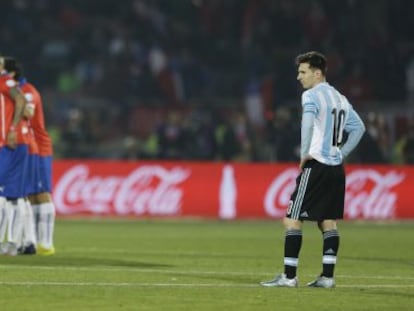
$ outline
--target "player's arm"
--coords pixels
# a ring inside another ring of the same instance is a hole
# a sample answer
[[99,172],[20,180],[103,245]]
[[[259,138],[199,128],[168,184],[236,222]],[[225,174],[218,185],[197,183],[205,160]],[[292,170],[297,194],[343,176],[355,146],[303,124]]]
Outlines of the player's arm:
[[365,126],[363,122],[357,113],[352,109],[351,109],[347,120],[345,126],[344,130],[347,132],[348,136],[345,144],[341,147],[341,151],[344,158],[348,156],[351,151],[355,148],[361,139],[365,131]]
[[13,99],[15,103],[14,115],[13,116],[12,122],[7,135],[7,145],[11,148],[15,148],[17,143],[17,127],[23,116],[23,112],[24,108],[27,103],[26,99],[21,91],[18,87],[13,87],[11,88],[10,89],[10,95]]
[[17,126],[21,120],[23,116],[23,112],[25,107],[27,103],[27,101],[24,95],[21,90],[17,87],[14,87],[10,89],[10,94],[13,99],[15,103],[14,115],[13,118],[12,122],[12,126]]
[[301,156],[300,169],[302,169],[305,163],[312,158],[310,154],[310,150],[311,142],[313,134],[314,126],[314,121],[317,109],[316,104],[309,100],[311,99],[305,95],[302,99],[306,102],[303,105],[302,119],[301,130]]

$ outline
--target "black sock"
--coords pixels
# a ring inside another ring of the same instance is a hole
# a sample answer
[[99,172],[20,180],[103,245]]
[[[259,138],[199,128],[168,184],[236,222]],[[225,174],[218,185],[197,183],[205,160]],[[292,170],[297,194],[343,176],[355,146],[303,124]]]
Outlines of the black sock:
[[302,230],[288,230],[285,235],[284,256],[284,270],[287,278],[294,278],[296,275],[296,269],[297,271],[299,253],[301,248],[302,240]]
[[327,277],[333,277],[339,246],[339,234],[337,230],[330,230],[323,233],[323,256],[322,260],[323,266],[323,270],[321,275]]

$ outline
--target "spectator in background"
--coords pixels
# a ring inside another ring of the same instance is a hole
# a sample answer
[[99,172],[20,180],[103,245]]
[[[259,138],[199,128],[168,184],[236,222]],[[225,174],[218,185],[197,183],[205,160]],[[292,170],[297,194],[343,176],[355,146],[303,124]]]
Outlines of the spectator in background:
[[413,148],[414,140],[413,142],[414,130],[414,121],[413,116],[404,115],[397,118],[396,122],[400,123],[399,124],[398,133],[396,133],[397,138],[396,139],[392,149],[392,154],[391,163],[396,164],[413,164],[413,152],[414,146]]
[[71,158],[82,158],[86,157],[91,156],[93,148],[90,144],[91,140],[90,133],[83,122],[84,118],[84,112],[78,108],[74,108],[69,111],[67,123],[61,133],[61,138],[64,143],[63,149],[62,153],[64,157]]
[[128,136],[123,139],[122,143],[121,154],[121,159],[128,161],[135,161],[141,158],[142,158],[141,153],[141,149],[139,140],[132,136]]
[[244,162],[249,161],[253,161],[257,159],[256,148],[256,143],[253,130],[248,121],[245,113],[237,111],[234,114],[232,118],[232,128],[234,132],[235,138],[239,146],[239,151],[237,155],[232,159],[234,160]]
[[404,143],[402,149],[403,163],[411,165],[414,164],[414,122],[412,119],[408,130],[408,131],[404,137]]
[[364,163],[385,163],[385,158],[382,152],[376,139],[371,132],[367,130],[364,134],[356,150],[355,155],[352,155],[351,162]]
[[269,122],[267,130],[267,141],[272,149],[272,156],[271,160],[279,162],[297,162],[299,159],[300,138],[299,132],[292,119],[292,111],[287,107],[281,107],[276,112],[273,119]]
[[239,153],[241,148],[237,139],[233,128],[229,120],[221,120],[217,125],[215,129],[215,137],[217,144],[217,155],[216,159],[224,161],[232,161]]
[[312,1],[309,5],[309,10],[304,20],[304,28],[306,32],[306,37],[309,42],[310,46],[320,46],[324,40],[328,37],[333,29],[331,22],[328,17],[329,16],[326,12],[325,8],[320,2],[316,1]]
[[[4,1],[4,10],[9,13],[0,22],[0,39],[5,53],[14,55],[25,61],[27,73],[33,72],[34,82],[43,94],[53,93],[51,102],[55,102],[63,95],[85,115],[91,100],[104,102],[98,109],[106,112],[107,106],[118,107],[123,112],[136,106],[157,107],[185,106],[191,109],[193,103],[206,98],[214,105],[236,107],[245,94],[243,89],[254,74],[260,82],[266,77],[274,79],[270,111],[277,106],[287,105],[295,98],[297,87],[290,69],[290,55],[310,46],[324,50],[331,61],[328,66],[332,82],[345,84],[344,93],[355,101],[353,106],[357,107],[366,100],[376,99],[399,100],[392,108],[396,108],[407,93],[409,102],[412,91],[411,66],[403,66],[410,63],[413,51],[410,13],[414,4],[404,0],[380,0],[374,11],[369,1],[298,1],[282,0],[206,1],[124,0],[122,6],[112,6],[109,1],[55,1],[51,0],[31,1]],[[125,128],[119,129],[119,136],[96,136],[85,126],[85,134],[89,135],[88,144],[98,151],[132,134]],[[66,123],[54,117],[48,121],[49,126],[63,132]],[[110,115],[104,115],[99,124],[110,132],[113,127]],[[343,63],[357,63],[359,73],[344,71]],[[62,157],[97,156],[97,153],[75,154],[76,150]],[[13,44],[12,38],[24,38],[25,47]],[[127,124],[128,113],[121,113],[120,124]],[[39,51],[39,58],[32,58],[31,51]],[[54,146],[56,151],[60,150],[63,139]],[[59,102],[59,114],[66,114]],[[387,76],[380,74],[385,69]],[[101,157],[109,155],[102,152]]]
[[406,82],[407,98],[406,96],[407,103],[410,107],[414,107],[414,55],[410,60],[406,68]]
[[184,132],[183,123],[183,116],[177,111],[170,111],[167,116],[165,123],[161,124],[156,131],[157,133],[158,150],[159,152],[158,157],[161,159],[173,159],[177,160],[186,158],[185,151],[186,142],[185,139],[186,137]]
[[392,147],[390,144],[389,131],[383,115],[378,113],[370,112],[367,116],[365,121],[366,127],[366,131],[364,134],[352,160],[353,161],[361,163],[388,163],[391,159],[393,155]]
[[186,159],[203,160],[214,160],[217,151],[217,147],[214,132],[214,128],[212,122],[210,113],[206,111],[200,111],[196,110],[187,116],[184,123],[184,135],[186,155]]
[[374,99],[373,95],[374,91],[373,87],[369,80],[363,75],[363,69],[361,64],[354,64],[351,68],[349,74],[342,83],[341,89],[342,89],[344,93],[349,99],[355,107],[360,109],[363,108],[362,105],[365,101]]

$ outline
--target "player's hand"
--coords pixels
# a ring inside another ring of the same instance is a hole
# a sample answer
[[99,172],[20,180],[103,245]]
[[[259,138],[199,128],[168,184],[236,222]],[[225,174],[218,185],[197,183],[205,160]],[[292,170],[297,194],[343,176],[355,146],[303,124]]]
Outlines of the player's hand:
[[15,149],[17,145],[17,132],[14,130],[12,130],[8,132],[6,140],[6,145],[10,148]]
[[303,171],[303,168],[306,162],[313,159],[311,156],[306,156],[302,159],[301,159],[299,167],[301,171],[302,169]]

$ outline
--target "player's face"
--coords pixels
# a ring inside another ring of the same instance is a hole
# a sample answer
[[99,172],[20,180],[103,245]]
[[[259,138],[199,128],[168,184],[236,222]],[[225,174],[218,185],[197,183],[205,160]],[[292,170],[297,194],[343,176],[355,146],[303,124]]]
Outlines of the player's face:
[[304,89],[308,89],[311,88],[319,82],[318,77],[319,79],[318,70],[313,70],[310,68],[308,63],[300,63],[298,67],[298,71],[297,80],[300,81]]

